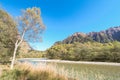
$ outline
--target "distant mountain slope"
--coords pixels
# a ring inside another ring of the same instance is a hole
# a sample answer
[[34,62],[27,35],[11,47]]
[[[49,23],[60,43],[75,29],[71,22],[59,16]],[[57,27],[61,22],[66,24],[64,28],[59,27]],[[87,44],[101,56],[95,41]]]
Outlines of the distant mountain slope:
[[28,53],[28,51],[32,50],[32,49],[28,43],[29,42],[23,41],[20,46],[19,53]]
[[103,43],[114,41],[120,41],[120,26],[111,28],[108,29],[103,31],[97,32],[91,32],[87,34],[79,32],[75,33],[62,41],[55,42],[57,43],[55,44],[64,43],[68,44],[71,43],[69,44],[76,42],[81,42],[94,41],[98,42]]

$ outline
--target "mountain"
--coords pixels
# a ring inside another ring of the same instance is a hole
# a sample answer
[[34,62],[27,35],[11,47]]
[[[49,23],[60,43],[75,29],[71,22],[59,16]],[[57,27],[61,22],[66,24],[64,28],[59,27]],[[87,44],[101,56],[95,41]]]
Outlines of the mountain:
[[90,41],[94,41],[102,43],[110,42],[115,41],[120,41],[120,26],[116,27],[112,27],[106,30],[98,32],[92,32],[85,34],[86,33],[77,32],[65,39],[63,41],[59,41],[54,44],[57,44],[61,43],[70,44],[76,42],[81,42],[81,43]]

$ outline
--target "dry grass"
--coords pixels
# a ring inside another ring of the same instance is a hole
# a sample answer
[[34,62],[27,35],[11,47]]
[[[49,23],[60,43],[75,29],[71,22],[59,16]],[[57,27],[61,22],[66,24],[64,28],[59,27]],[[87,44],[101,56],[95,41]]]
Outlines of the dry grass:
[[9,66],[8,65],[4,65],[0,64],[0,76],[1,76],[3,71],[6,70],[10,69],[9,68]]
[[112,67],[113,66],[108,66],[104,65],[106,66],[95,65],[75,64],[68,64],[66,63],[62,64],[50,63],[46,65],[40,64],[36,64],[38,65],[34,64],[34,65],[29,63],[23,63],[21,64],[17,64],[13,70],[11,71],[12,70],[4,71],[4,72],[1,78],[0,79],[1,80],[120,80],[120,71],[119,73],[120,68],[116,66]]
[[0,77],[2,74],[2,69],[0,67]]
[[75,80],[77,79],[68,78],[68,74],[67,76],[68,71],[64,70],[64,68],[58,69],[57,66],[47,65],[37,64],[39,65],[33,65],[29,63],[24,63],[16,65],[15,69],[13,70],[8,71],[3,74],[0,80],[13,80],[11,79],[16,80]]

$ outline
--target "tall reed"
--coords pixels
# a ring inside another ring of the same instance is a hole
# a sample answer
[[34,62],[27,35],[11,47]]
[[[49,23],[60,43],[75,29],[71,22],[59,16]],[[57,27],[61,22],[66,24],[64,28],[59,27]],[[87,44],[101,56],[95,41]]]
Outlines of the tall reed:
[[77,79],[73,79],[69,77],[68,78],[67,72],[68,74],[67,70],[64,70],[64,68],[58,69],[58,68],[57,66],[49,65],[44,65],[40,64],[36,65],[33,65],[29,63],[24,63],[16,65],[15,69],[11,70],[9,70],[3,73],[3,75],[2,75],[0,80],[75,80]]

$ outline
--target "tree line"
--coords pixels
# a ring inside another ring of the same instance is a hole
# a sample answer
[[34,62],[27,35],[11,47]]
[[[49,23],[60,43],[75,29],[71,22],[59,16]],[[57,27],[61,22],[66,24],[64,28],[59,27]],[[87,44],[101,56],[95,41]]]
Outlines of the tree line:
[[120,42],[115,41],[113,42],[106,43],[92,42],[78,43],[78,42],[71,44],[57,44],[53,46],[49,49],[47,51],[46,55],[45,55],[47,58],[54,59],[68,60],[81,61],[96,61],[111,62],[120,62]]

